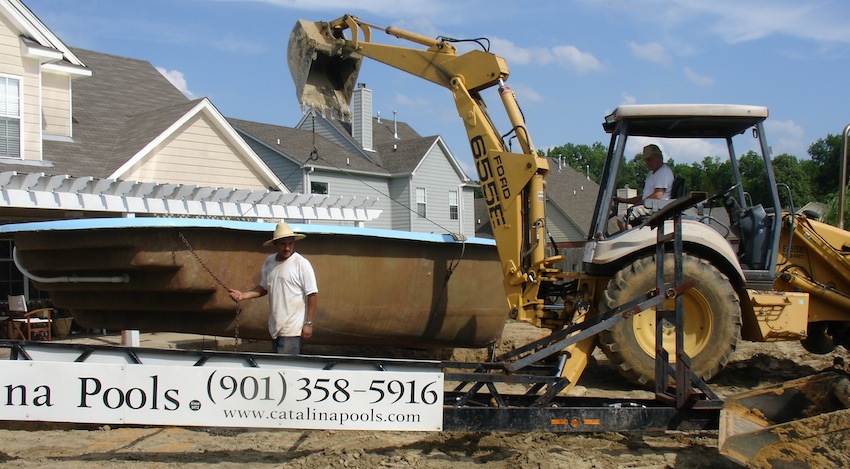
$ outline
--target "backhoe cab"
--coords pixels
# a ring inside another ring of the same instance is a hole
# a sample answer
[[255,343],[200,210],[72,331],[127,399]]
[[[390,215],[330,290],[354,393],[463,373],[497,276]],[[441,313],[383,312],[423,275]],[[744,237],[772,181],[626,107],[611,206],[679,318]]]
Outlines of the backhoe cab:
[[[711,196],[682,218],[686,277],[696,279],[697,286],[685,294],[686,348],[699,375],[708,380],[723,368],[736,347],[738,337],[751,341],[801,340],[809,352],[828,353],[838,345],[850,346],[850,263],[842,250],[850,244],[850,233],[809,218],[794,206],[789,187],[776,181],[763,124],[769,111],[761,106],[676,104],[672,105],[622,105],[604,119],[603,128],[612,136],[583,263],[587,274],[609,279],[602,296],[604,306],[614,307],[655,284],[648,271],[654,264],[655,233],[646,226],[618,232],[610,226],[620,167],[627,158],[626,145],[629,138],[646,137],[641,143],[688,140],[718,142],[726,149],[732,180],[730,186]],[[641,384],[651,379],[650,357],[654,356],[654,312],[646,311],[600,334],[598,342],[626,377]],[[743,178],[736,150],[758,153],[764,168],[761,182]],[[787,193],[788,207],[781,206],[780,191]],[[677,157],[668,150],[667,159]]]
[[[762,106],[728,105],[673,104],[669,105],[623,105],[606,117],[603,127],[611,138],[596,207],[588,236],[594,243],[586,267],[589,273],[612,273],[621,267],[620,260],[647,248],[655,239],[644,230],[632,230],[620,233],[610,228],[609,216],[613,211],[621,165],[632,156],[625,153],[628,138],[643,137],[655,142],[666,140],[694,140],[719,142],[726,151],[725,160],[731,163],[733,181],[731,186],[712,196],[698,207],[699,216],[686,218],[688,226],[683,230],[686,244],[707,250],[712,262],[738,287],[755,282],[770,288],[775,274],[780,218],[768,214],[765,205],[771,210],[781,206],[763,126],[769,110]],[[767,200],[752,201],[742,180],[734,143],[760,154],[765,169],[763,186],[770,188]],[[729,219],[724,215],[718,217],[715,200],[729,205]],[[736,254],[730,250],[728,239],[740,240]],[[649,208],[658,208],[669,201],[658,201]],[[666,160],[677,156],[668,151]]]

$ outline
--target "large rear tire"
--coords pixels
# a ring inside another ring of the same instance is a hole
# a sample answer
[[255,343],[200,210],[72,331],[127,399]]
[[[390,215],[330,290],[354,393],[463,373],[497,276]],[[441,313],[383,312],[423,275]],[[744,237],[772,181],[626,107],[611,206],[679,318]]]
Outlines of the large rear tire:
[[[696,280],[695,286],[684,293],[684,336],[685,351],[691,358],[691,369],[704,380],[709,380],[725,367],[736,347],[741,327],[741,320],[739,299],[728,278],[707,261],[683,253],[683,278]],[[652,308],[630,318],[599,334],[600,346],[619,373],[633,383],[650,388],[654,387],[655,377],[655,309]],[[655,288],[656,258],[652,255],[637,260],[617,273],[610,281],[603,297],[601,308],[613,308],[636,298]],[[669,353],[671,363],[675,361],[675,328],[671,327],[664,331],[664,347]],[[673,274],[673,255],[665,256],[665,281],[671,281]],[[674,300],[666,300],[664,309],[673,310],[675,306]]]

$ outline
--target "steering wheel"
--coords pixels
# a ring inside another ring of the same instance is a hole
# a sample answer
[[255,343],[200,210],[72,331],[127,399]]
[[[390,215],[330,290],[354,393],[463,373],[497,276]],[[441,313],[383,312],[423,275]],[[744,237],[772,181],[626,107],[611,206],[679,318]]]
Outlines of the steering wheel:
[[740,183],[737,183],[725,189],[718,192],[706,199],[704,203],[707,205],[718,199],[724,199],[734,190],[740,186]]

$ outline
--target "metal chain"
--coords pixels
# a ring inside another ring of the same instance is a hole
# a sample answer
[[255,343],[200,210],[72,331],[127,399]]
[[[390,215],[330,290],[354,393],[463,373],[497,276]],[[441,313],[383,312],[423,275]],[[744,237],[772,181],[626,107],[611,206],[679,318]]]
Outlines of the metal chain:
[[315,118],[315,114],[313,110],[311,110],[312,139],[312,150],[308,159],[308,161],[315,159],[318,159],[318,152],[316,140],[316,131]]
[[[182,232],[178,232],[178,235],[190,252],[191,254],[197,261],[207,272],[223,289],[229,293],[229,289],[219,277],[215,275],[209,267],[202,260],[185,237]],[[241,311],[239,303],[235,301],[235,319],[234,342],[234,351],[238,351],[239,335],[239,318]]]

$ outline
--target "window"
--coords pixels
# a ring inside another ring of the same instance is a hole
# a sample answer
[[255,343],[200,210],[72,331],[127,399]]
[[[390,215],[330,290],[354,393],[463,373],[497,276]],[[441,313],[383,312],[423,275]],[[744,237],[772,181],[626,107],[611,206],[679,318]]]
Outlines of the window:
[[426,188],[416,187],[416,208],[417,214],[419,218],[427,218],[426,203]]
[[311,193],[314,194],[328,195],[329,191],[328,182],[315,182],[311,181],[310,186]]
[[20,145],[21,114],[20,103],[20,80],[7,77],[0,77],[0,157],[13,158],[21,158]]
[[451,220],[458,220],[459,218],[458,195],[458,191],[449,191],[449,214]]

